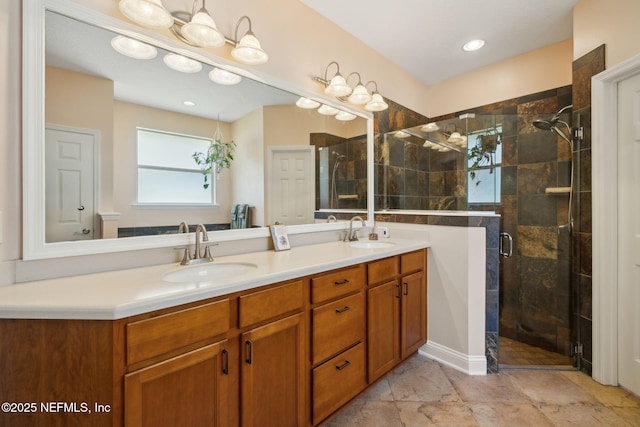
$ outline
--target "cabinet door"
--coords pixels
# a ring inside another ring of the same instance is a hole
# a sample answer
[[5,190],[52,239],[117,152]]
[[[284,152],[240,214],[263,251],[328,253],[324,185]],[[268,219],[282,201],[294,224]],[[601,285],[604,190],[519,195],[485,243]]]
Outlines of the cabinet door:
[[225,346],[227,342],[223,341],[175,357],[140,370],[125,375],[125,426],[226,426],[228,374],[225,374],[228,361],[228,354]]
[[368,366],[369,382],[372,382],[391,369],[400,359],[400,351],[399,347],[400,339],[400,285],[394,280],[368,290]]
[[305,345],[304,314],[297,314],[249,331],[241,335],[242,359],[241,366],[241,426],[278,427],[306,425],[305,398]]
[[403,359],[414,352],[426,342],[427,321],[426,314],[427,301],[425,273],[421,271],[401,278],[402,285],[401,348],[401,358]]

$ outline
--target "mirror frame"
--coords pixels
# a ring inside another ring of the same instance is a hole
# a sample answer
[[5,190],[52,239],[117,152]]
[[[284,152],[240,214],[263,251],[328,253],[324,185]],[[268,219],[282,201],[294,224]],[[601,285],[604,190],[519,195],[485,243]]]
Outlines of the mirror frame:
[[[367,120],[367,226],[372,227],[374,222],[373,199],[374,178],[373,174],[374,144],[373,114],[338,102],[334,99],[322,97],[266,75],[258,76],[240,67],[234,63],[205,52],[198,51],[183,43],[67,0],[23,0],[22,69],[22,117],[23,189],[23,260],[31,260],[169,247],[192,244],[192,233],[184,234],[133,237],[45,243],[45,173],[44,141],[45,115],[44,107],[45,61],[45,11],[59,13],[120,34],[134,36],[141,40],[214,66],[230,69],[235,73],[301,96],[307,97],[352,113]],[[208,234],[213,242],[230,241],[270,237],[268,227],[218,231]],[[345,229],[345,223],[317,223],[287,226],[288,234],[298,234]]]

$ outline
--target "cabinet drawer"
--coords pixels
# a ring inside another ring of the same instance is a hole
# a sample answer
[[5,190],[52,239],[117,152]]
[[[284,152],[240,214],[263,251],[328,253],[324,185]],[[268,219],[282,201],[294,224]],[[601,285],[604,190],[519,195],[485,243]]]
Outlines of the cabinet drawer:
[[366,324],[365,319],[365,294],[361,292],[355,295],[349,296],[313,309],[312,314],[312,360],[314,364],[323,360],[360,341],[364,341]]
[[366,387],[366,376],[365,345],[361,343],[326,362],[313,370],[313,425],[317,424],[328,416]]
[[394,278],[398,275],[398,257],[392,257],[369,263],[368,266],[368,283],[371,284],[378,283],[383,281],[387,281]]
[[364,271],[364,266],[360,266],[335,272],[312,278],[311,292],[312,300],[314,304],[332,299],[360,289],[365,280]]
[[229,328],[229,299],[224,300],[156,317],[130,323],[126,325],[127,357],[127,362],[131,364],[154,357],[209,338],[225,333]]
[[406,273],[425,269],[425,249],[401,255],[401,274],[406,274]]
[[239,298],[239,325],[241,328],[261,322],[281,315],[290,312],[301,309],[303,305],[303,285],[302,281],[296,281],[262,291],[244,295]]

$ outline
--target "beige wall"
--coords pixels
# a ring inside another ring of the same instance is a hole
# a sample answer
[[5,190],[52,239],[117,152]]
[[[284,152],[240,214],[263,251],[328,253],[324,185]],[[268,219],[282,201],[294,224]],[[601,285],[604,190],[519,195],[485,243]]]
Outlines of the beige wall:
[[609,68],[627,59],[640,53],[640,0],[580,0],[574,8],[573,20],[574,34],[574,40],[573,59],[578,59],[599,46],[605,43],[605,65]]
[[427,95],[429,100],[428,117],[434,117],[484,105],[571,84],[572,76],[572,40],[567,40],[503,61],[437,84],[428,88]]
[[251,205],[252,224],[261,226],[265,225],[265,172],[264,139],[264,121],[263,108],[258,108],[232,124],[232,133],[237,145],[233,165],[230,171],[232,175],[232,204],[245,203]]
[[[141,127],[169,132],[211,138],[215,132],[217,121],[123,102],[115,102],[114,111],[114,155],[117,160],[114,175],[114,211],[121,214],[119,224],[122,227],[177,224],[182,220],[190,224],[209,223],[228,223],[230,219],[231,181],[227,169],[222,172],[220,180],[216,181],[219,207],[193,208],[176,210],[171,208],[156,209],[149,207],[136,206],[137,160],[136,127]],[[227,123],[221,122],[221,130],[226,141],[231,139],[231,126]]]

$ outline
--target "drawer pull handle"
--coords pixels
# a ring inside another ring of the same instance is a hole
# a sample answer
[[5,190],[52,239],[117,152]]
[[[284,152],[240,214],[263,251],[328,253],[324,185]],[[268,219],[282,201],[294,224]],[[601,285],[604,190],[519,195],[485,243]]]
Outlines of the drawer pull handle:
[[336,366],[336,370],[340,371],[344,369],[350,365],[351,364],[350,361],[347,360],[341,365]]
[[397,284],[399,285],[396,285],[397,291],[396,298],[399,298],[400,299],[402,295],[402,292],[401,285]]
[[224,375],[228,375],[229,373],[229,357],[228,352],[225,348],[223,351],[222,349],[223,367],[222,371]]
[[343,279],[345,280],[338,281],[334,281],[334,284],[337,286],[343,285],[348,283],[351,282],[347,279]]
[[405,289],[403,294],[406,296],[408,296],[409,292],[409,286],[408,282],[403,282]]
[[336,313],[343,313],[351,309],[350,308],[349,306],[348,306],[346,306],[341,309],[335,309]]
[[247,355],[245,360],[247,364],[252,364],[252,345],[251,341],[247,340],[245,343],[246,349],[246,355]]

